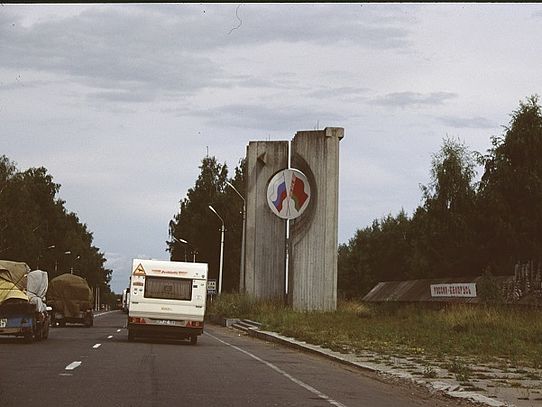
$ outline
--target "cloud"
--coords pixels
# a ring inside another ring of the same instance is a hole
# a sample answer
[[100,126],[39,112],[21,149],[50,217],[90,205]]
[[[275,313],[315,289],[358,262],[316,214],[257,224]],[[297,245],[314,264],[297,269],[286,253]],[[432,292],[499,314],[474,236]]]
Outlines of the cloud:
[[457,97],[457,94],[448,92],[435,92],[423,94],[424,93],[408,92],[398,92],[396,93],[390,93],[374,99],[373,102],[379,105],[394,107],[411,107],[442,105],[449,100]]
[[205,118],[209,123],[218,127],[233,127],[255,129],[259,131],[286,131],[288,135],[293,129],[311,129],[318,121],[321,128],[332,126],[336,123],[346,120],[346,117],[328,110],[313,109],[308,106],[304,107],[292,106],[272,107],[274,106],[259,106],[255,104],[231,104],[229,105],[212,108],[213,115],[209,115],[209,110],[204,110],[197,112],[193,110],[190,114],[199,115]]
[[323,47],[345,44],[374,49],[395,49],[408,47],[410,22],[406,17],[402,7],[370,5],[311,5],[293,4],[280,7],[262,4],[244,4],[239,8],[238,15],[242,22],[237,30],[230,30],[239,23],[235,13],[237,5],[181,5],[96,6],[92,8],[84,7],[78,15],[72,10],[62,18],[62,8],[58,8],[59,16],[49,15],[47,19],[36,18],[29,24],[24,18],[24,9],[10,6],[9,13],[0,13],[0,49],[2,56],[1,67],[21,72],[31,70],[69,76],[66,80],[80,83],[91,88],[87,97],[114,103],[150,101],[166,96],[191,95],[205,88],[230,86],[287,88],[293,83],[282,78],[265,79],[254,77],[242,78],[228,82],[216,80],[224,75],[220,62],[209,56],[218,50],[228,59],[227,50],[232,48],[246,50],[272,43],[298,44],[304,42]]
[[337,88],[326,87],[309,92],[308,96],[310,97],[322,99],[340,98],[343,99],[360,99],[365,98],[367,94],[370,90],[369,88],[347,87],[335,87]]
[[[261,4],[243,4],[238,8],[237,4],[215,5],[172,6],[168,5],[153,8],[155,12],[174,20],[183,27],[183,33],[189,36],[194,40],[182,45],[195,49],[207,49],[228,46],[242,46],[274,42],[326,44],[349,43],[372,49],[388,49],[403,48],[409,44],[410,28],[415,21],[405,12],[414,10],[400,5],[391,6],[348,4],[337,5],[333,4],[289,4],[280,6]],[[147,10],[144,6],[139,10]],[[203,27],[205,34],[201,36]]]
[[482,117],[474,117],[468,118],[460,117],[447,116],[443,117],[439,117],[438,120],[447,126],[455,128],[490,128],[494,128],[496,127],[494,123],[487,119]]

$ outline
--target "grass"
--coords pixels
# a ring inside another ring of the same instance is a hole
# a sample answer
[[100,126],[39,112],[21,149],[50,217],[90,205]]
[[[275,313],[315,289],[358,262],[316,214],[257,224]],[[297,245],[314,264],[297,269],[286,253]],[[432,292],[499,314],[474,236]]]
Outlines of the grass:
[[[542,367],[542,312],[536,310],[508,308],[501,306],[475,306],[463,304],[455,304],[439,310],[427,308],[421,305],[386,304],[376,305],[342,301],[335,312],[297,312],[278,302],[260,302],[240,294],[223,294],[209,305],[207,314],[235,318],[245,318],[261,322],[264,329],[276,331],[284,335],[339,351],[349,350],[353,352],[367,350],[386,353],[398,352],[413,357],[426,355],[446,359],[469,357],[476,361],[508,360],[515,364],[538,368]],[[455,373],[463,377],[467,376],[467,370]]]

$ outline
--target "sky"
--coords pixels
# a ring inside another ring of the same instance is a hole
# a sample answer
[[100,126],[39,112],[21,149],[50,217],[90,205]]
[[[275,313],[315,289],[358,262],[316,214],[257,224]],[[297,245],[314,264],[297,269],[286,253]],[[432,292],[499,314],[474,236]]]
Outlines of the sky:
[[94,243],[107,258],[106,266],[113,270],[111,288],[118,293],[127,288],[132,258],[167,259],[168,224],[199,174],[199,165],[207,153],[228,166],[231,176],[251,140],[291,140],[297,131],[342,127],[345,135],[340,144],[339,211],[339,243],[347,243],[357,231],[388,214],[411,213],[422,203],[420,186],[429,184],[432,155],[437,154],[445,138],[455,138],[472,150],[484,153],[491,147],[491,137],[502,135],[520,101],[540,92],[542,77],[542,4],[448,3],[320,3],[138,4],[68,4],[64,5],[0,4],[0,152],[16,163],[19,170],[43,165],[61,186],[59,195],[68,210],[74,212],[94,235]]

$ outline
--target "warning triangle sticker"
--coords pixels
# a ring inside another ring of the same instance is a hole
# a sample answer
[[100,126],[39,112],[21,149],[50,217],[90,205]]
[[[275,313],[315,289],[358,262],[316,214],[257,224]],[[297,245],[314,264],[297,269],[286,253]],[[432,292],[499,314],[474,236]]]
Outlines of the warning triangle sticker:
[[140,275],[145,276],[146,274],[144,269],[141,263],[136,267],[136,268],[133,273],[133,275]]

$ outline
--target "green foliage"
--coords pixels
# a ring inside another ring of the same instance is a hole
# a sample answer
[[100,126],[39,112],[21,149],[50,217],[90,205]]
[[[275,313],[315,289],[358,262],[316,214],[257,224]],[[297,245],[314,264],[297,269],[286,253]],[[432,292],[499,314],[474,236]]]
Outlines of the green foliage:
[[[173,238],[166,243],[172,261],[193,260],[193,252],[197,252],[196,261],[209,263],[209,278],[218,279],[220,254],[221,223],[217,216],[209,210],[209,204],[217,211],[224,221],[225,227],[223,276],[224,280],[222,287],[223,291],[235,291],[239,289],[239,276],[241,245],[243,201],[231,187],[227,186],[227,180],[245,197],[245,164],[243,160],[235,170],[234,179],[228,179],[228,169],[226,164],[220,164],[215,157],[205,157],[200,167],[200,173],[193,188],[189,189],[185,198],[180,201],[180,210],[169,223],[169,235]],[[188,244],[178,243],[181,239],[190,243]]]
[[530,309],[520,310],[497,306],[472,306],[461,304],[440,309],[429,309],[421,305],[387,304],[378,305],[362,304],[352,301],[340,302],[337,312],[296,312],[279,302],[258,301],[239,294],[231,295],[225,294],[214,300],[208,307],[208,313],[225,317],[247,318],[264,324],[264,329],[271,330],[305,341],[339,350],[348,349],[353,352],[367,350],[388,353],[400,353],[413,356],[428,355],[450,360],[449,366],[461,381],[467,381],[471,375],[470,368],[459,358],[467,356],[483,361],[515,360],[519,363],[537,368],[541,366],[542,343],[538,334],[542,331],[542,319],[539,311]]
[[18,171],[15,164],[5,156],[0,156],[0,258],[26,262],[33,269],[39,268],[48,272],[50,278],[71,271],[85,278],[93,288],[96,284],[107,290],[111,271],[104,267],[105,257],[92,243],[92,233],[88,231],[86,225],[81,223],[76,214],[67,211],[62,200],[56,197],[61,186],[53,182],[53,178],[44,167],[27,169],[26,171]]
[[[380,281],[446,277],[476,277],[489,267],[495,275],[512,274],[514,265],[519,261],[541,261],[542,245],[542,147],[542,110],[538,103],[538,96],[533,96],[520,103],[519,109],[512,114],[510,123],[501,137],[492,137],[492,148],[484,155],[472,152],[462,143],[453,139],[445,139],[439,152],[433,156],[430,172],[431,180],[427,186],[422,186],[422,203],[409,218],[402,210],[397,217],[390,215],[380,220],[375,220],[371,226],[358,230],[353,238],[339,247],[339,268],[338,289],[343,298],[361,298]],[[481,293],[488,302],[500,302],[496,282],[487,275],[481,282]],[[475,182],[477,165],[482,165],[484,171],[479,183]]]
[[479,194],[479,211],[483,213],[481,229],[483,235],[482,244],[482,252],[486,258],[487,263],[492,265],[497,272],[502,272],[505,267],[509,269],[518,261],[539,260],[542,247],[542,205],[542,162],[540,158],[542,153],[542,115],[537,96],[533,96],[520,103],[520,108],[512,114],[512,119],[503,136],[492,138],[493,147],[481,160],[485,167]]
[[477,293],[480,298],[483,302],[494,304],[503,303],[504,299],[501,289],[496,279],[487,268],[484,273],[480,279],[477,283]]

